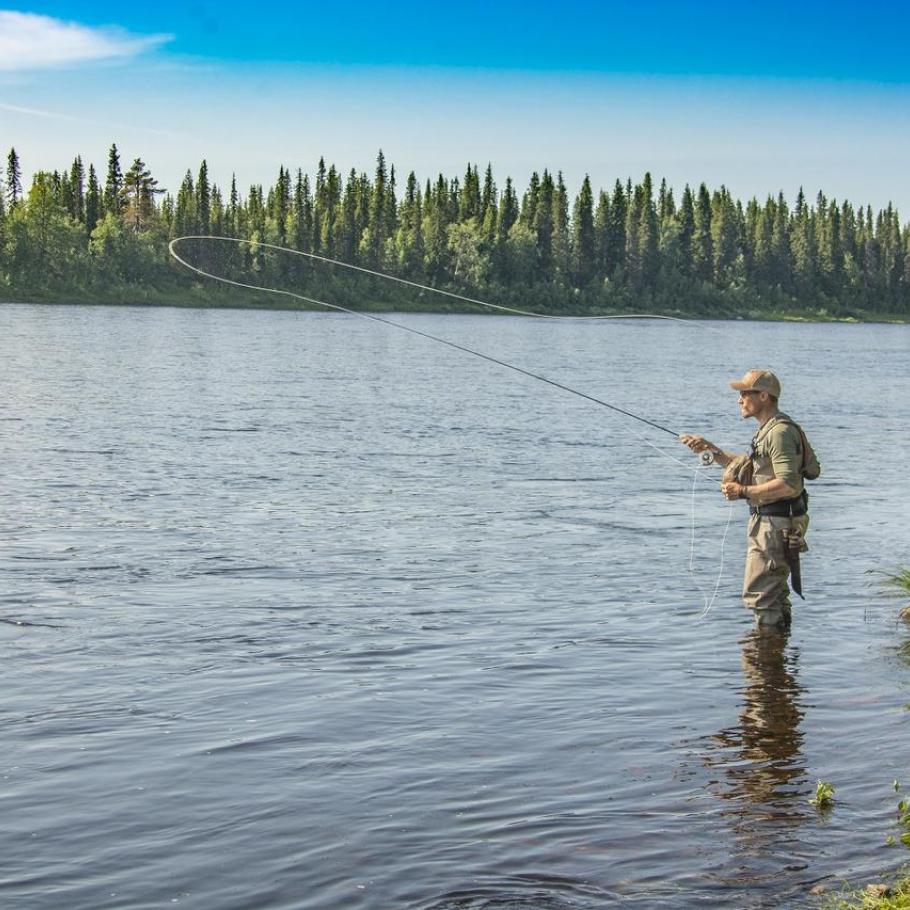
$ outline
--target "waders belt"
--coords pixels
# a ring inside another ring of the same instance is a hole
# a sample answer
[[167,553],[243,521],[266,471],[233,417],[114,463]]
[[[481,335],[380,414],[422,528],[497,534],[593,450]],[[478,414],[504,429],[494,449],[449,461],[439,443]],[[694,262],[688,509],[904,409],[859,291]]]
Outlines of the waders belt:
[[755,515],[777,517],[798,517],[806,514],[808,510],[808,494],[804,491],[800,496],[790,499],[782,500],[758,506],[750,506],[750,514]]

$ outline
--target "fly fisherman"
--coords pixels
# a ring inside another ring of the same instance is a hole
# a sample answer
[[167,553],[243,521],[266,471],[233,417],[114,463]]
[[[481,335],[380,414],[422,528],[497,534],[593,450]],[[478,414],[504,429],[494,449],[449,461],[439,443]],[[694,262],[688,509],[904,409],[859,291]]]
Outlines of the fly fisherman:
[[793,589],[802,597],[798,554],[807,549],[804,538],[808,525],[808,497],[802,481],[819,477],[820,467],[812,448],[798,424],[777,409],[781,386],[778,378],[770,370],[752,369],[743,378],[730,384],[738,393],[742,419],[754,418],[759,426],[748,454],[738,456],[723,451],[699,435],[682,434],[679,439],[696,453],[708,452],[716,463],[725,468],[721,490],[727,500],[746,499],[749,505],[748,543],[743,590],[744,604],[754,612],[756,626],[763,630],[786,629],[792,620],[787,576],[792,574]]

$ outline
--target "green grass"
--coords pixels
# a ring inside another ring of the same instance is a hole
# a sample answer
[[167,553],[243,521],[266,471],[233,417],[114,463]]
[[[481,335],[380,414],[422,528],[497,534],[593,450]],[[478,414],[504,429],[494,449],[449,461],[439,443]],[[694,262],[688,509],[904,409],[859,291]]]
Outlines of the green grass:
[[814,797],[810,799],[810,803],[820,810],[826,810],[831,808],[834,803],[835,787],[828,781],[818,780],[816,790]]
[[908,594],[910,594],[910,569],[904,568],[894,575],[888,577],[888,583],[897,587]]
[[[902,592],[910,596],[910,569],[905,568],[900,570],[895,574],[887,577],[886,581],[888,585],[895,587]],[[899,615],[902,620],[910,621],[910,603],[901,610]]]
[[886,886],[872,885],[863,890],[850,892],[826,899],[821,905],[821,910],[910,910],[910,874]]

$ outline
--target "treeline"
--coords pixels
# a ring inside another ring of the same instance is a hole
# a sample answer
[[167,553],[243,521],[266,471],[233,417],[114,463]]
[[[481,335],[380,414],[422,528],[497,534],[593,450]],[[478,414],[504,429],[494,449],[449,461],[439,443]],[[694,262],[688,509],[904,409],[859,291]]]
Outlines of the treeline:
[[638,183],[617,180],[611,190],[594,190],[587,176],[572,199],[560,174],[534,173],[521,192],[510,177],[499,187],[491,170],[469,165],[461,178],[441,175],[422,184],[412,171],[402,185],[380,151],[372,176],[352,170],[345,176],[321,159],[313,176],[281,167],[272,187],[253,186],[241,193],[234,178],[226,191],[211,181],[205,160],[195,175],[189,170],[176,192],[165,192],[140,158],[124,172],[116,145],[111,147],[103,176],[78,156],[66,170],[36,173],[27,191],[22,184],[20,163],[14,148],[8,154],[0,202],[0,296],[10,299],[122,300],[126,302],[234,302],[244,296],[195,279],[168,259],[167,240],[188,234],[213,234],[253,241],[253,245],[202,244],[186,254],[200,266],[248,283],[322,295],[342,295],[345,305],[440,308],[439,300],[387,288],[255,245],[263,242],[341,260],[424,283],[538,311],[581,313],[635,311],[761,316],[793,312],[822,316],[910,316],[910,230],[892,206],[878,211],[818,195],[809,202],[801,190],[791,206],[782,194],[742,204],[725,188],[685,187],[678,198],[664,180],[656,188],[649,173]]

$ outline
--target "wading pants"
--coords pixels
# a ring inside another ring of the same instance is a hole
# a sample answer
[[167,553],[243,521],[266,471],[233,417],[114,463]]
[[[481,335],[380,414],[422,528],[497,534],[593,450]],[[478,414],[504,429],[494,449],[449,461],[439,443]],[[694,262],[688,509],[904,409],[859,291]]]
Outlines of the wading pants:
[[750,515],[748,527],[748,542],[743,589],[743,600],[746,607],[754,611],[774,610],[786,613],[791,609],[788,580],[789,570],[785,557],[783,536],[780,531],[793,528],[805,538],[809,522],[808,515],[793,518],[755,515]]

